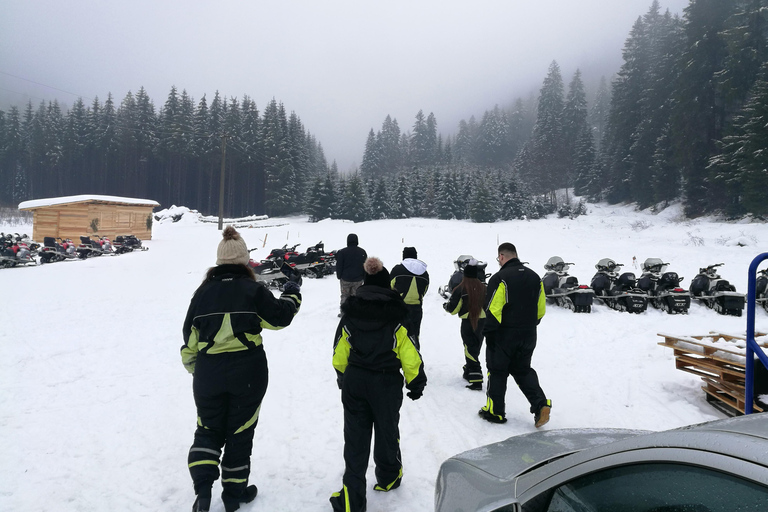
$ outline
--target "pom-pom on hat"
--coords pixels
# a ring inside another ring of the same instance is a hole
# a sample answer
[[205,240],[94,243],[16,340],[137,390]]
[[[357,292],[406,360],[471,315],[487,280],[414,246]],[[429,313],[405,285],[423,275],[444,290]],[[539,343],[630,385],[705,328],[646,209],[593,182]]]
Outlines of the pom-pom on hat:
[[417,257],[417,251],[415,247],[404,247],[402,255],[403,259],[416,259]]
[[223,240],[218,244],[216,265],[235,264],[247,265],[250,259],[249,253],[245,242],[233,226],[227,226],[222,233]]
[[472,278],[478,278],[478,261],[472,257],[469,261],[465,267],[463,273],[465,277]]
[[364,281],[364,285],[371,285],[389,289],[391,286],[389,273],[379,258],[373,257],[366,258],[364,265],[364,269],[366,273]]

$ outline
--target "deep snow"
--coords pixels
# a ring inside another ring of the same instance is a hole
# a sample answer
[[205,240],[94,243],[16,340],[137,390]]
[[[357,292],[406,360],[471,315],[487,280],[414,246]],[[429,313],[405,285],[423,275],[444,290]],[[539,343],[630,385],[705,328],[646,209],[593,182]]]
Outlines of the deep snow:
[[[215,224],[197,223],[189,215],[178,222],[155,223],[148,252],[0,271],[3,293],[0,371],[0,511],[146,511],[190,509],[194,497],[185,461],[196,423],[189,376],[180,361],[181,327],[190,297],[214,259],[220,235]],[[589,206],[590,214],[573,220],[555,218],[487,224],[426,219],[386,220],[356,224],[331,219],[311,225],[302,218],[267,219],[239,229],[257,259],[282,244],[309,246],[323,240],[327,249],[342,248],[349,232],[356,232],[368,254],[381,257],[388,269],[400,261],[403,246],[415,246],[433,281],[425,301],[421,342],[429,383],[421,401],[404,400],[400,421],[404,471],[403,486],[387,495],[368,491],[369,512],[432,510],[435,479],[440,463],[452,454],[534,430],[526,400],[513,384],[507,394],[508,424],[492,426],[476,416],[485,394],[464,389],[459,321],[442,310],[437,288],[448,281],[456,256],[467,253],[489,262],[488,271],[497,271],[495,247],[506,240],[516,244],[522,260],[543,276],[543,264],[554,254],[576,263],[570,273],[588,284],[599,258],[610,257],[640,275],[632,258],[662,257],[689,284],[699,267],[725,261],[720,274],[746,292],[748,264],[767,247],[768,225],[761,223],[719,223],[710,219],[684,220],[674,206],[657,215],[601,204]],[[724,317],[695,303],[687,316],[672,316],[653,309],[636,316],[599,306],[580,316],[550,305],[539,329],[539,344],[532,361],[546,393],[553,401],[552,419],[545,429],[603,427],[661,430],[725,417],[706,403],[699,378],[674,369],[673,351],[657,345],[659,332],[686,335],[745,332],[746,317]],[[243,511],[329,511],[328,496],[340,488],[343,469],[342,411],[331,358],[339,296],[338,281],[333,277],[304,281],[302,309],[290,328],[263,334],[270,367],[270,383],[256,431],[251,481],[259,486],[259,497]],[[768,329],[768,314],[757,310],[757,331]],[[31,226],[0,226],[0,231],[31,232]],[[221,512],[224,506],[216,499],[211,510]]]

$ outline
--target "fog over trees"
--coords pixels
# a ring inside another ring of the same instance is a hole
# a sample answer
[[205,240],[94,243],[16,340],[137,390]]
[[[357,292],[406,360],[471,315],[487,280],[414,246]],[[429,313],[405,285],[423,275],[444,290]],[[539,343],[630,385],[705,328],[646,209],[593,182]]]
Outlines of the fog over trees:
[[249,96],[194,99],[173,87],[164,103],[157,107],[142,88],[117,102],[111,94],[103,101],[78,99],[66,113],[56,101],[13,107],[0,113],[0,204],[12,205],[27,199],[87,193],[152,198],[164,205],[183,204],[210,214],[218,211],[220,169],[225,149],[225,216],[306,214],[315,220],[331,217],[357,221],[418,216],[491,222],[502,219],[535,218],[557,211],[561,215],[578,215],[585,210],[570,194],[598,201],[635,203],[639,208],[662,208],[672,201],[682,201],[689,217],[718,212],[731,217],[768,214],[768,40],[767,0],[692,0],[681,17],[665,12],[656,0],[638,17],[624,44],[623,64],[614,77],[603,77],[595,90],[589,91],[580,70],[564,78],[559,63],[553,60],[537,94],[512,101],[462,121],[443,136],[434,113],[420,111],[405,125],[387,115],[378,130],[370,129],[358,171],[340,176],[335,164],[326,160],[321,143],[305,128],[299,116],[274,99],[260,110]]

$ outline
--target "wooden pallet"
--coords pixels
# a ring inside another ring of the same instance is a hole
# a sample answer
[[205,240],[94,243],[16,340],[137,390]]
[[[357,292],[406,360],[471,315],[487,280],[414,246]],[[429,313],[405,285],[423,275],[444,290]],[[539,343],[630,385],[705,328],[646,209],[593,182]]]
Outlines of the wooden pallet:
[[[746,336],[711,332],[707,335],[695,336],[678,336],[659,333],[664,339],[659,345],[668,347],[674,350],[676,368],[700,377],[704,384],[701,389],[706,393],[707,401],[720,410],[731,415],[745,414],[745,386]],[[752,409],[758,413],[768,409],[765,404],[757,400],[757,391]],[[762,341],[757,344],[768,351],[768,341]],[[766,335],[762,333],[755,333],[756,339]]]

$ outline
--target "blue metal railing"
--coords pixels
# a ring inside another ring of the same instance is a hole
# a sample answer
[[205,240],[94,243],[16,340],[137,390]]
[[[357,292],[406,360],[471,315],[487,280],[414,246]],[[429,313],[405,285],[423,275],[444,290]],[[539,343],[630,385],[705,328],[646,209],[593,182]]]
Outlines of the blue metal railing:
[[755,258],[750,265],[748,277],[747,312],[747,338],[745,376],[745,414],[750,414],[753,412],[754,398],[754,355],[756,354],[763,365],[768,369],[768,357],[759,345],[755,342],[755,321],[756,299],[756,278],[757,268],[762,261],[768,259],[768,253],[763,253]]

